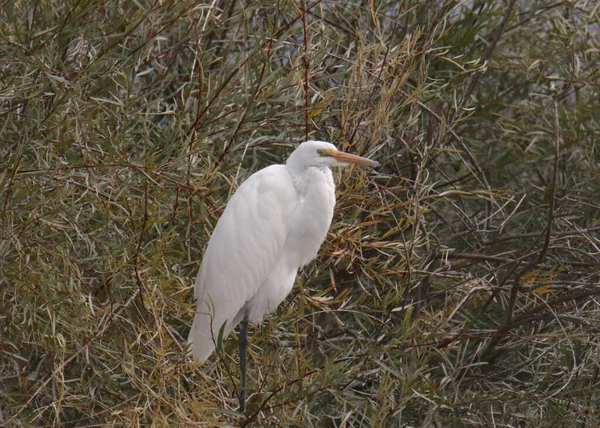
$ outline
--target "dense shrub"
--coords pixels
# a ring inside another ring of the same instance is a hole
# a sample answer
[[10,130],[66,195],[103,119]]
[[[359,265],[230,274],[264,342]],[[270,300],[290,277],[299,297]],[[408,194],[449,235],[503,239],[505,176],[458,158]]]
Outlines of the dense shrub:
[[[272,426],[593,426],[599,425],[600,213],[600,96],[600,10],[594,2],[510,1],[255,2],[139,1],[12,1],[4,2],[0,12],[0,424],[8,426],[173,426],[226,424]],[[208,238],[232,191],[251,173],[268,164],[282,162],[297,143],[309,138],[331,141],[344,149],[380,160],[380,169],[337,171],[338,203],[331,231],[317,261],[303,269],[292,295],[262,326],[251,331],[249,412],[236,415],[238,378],[236,341],[231,338],[209,362],[198,366],[185,357],[185,340],[193,315],[192,286]]]

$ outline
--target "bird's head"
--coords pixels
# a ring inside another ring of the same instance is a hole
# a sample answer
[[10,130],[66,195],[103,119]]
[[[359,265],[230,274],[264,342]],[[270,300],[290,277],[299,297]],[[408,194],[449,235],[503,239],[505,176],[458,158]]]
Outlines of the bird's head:
[[308,141],[299,145],[296,149],[290,156],[287,161],[287,165],[300,170],[313,166],[320,167],[360,165],[365,165],[374,167],[379,165],[378,162],[362,157],[350,154],[340,151],[331,143],[319,141]]

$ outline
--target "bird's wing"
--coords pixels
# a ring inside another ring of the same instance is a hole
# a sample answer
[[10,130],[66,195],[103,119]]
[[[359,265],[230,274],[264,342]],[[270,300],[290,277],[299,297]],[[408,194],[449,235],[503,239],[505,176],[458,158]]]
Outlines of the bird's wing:
[[207,247],[195,285],[195,296],[198,302],[195,318],[189,338],[194,355],[200,360],[205,360],[212,352],[221,329],[224,325],[223,338],[241,321],[243,305],[257,292],[259,287],[273,269],[283,248],[300,200],[290,175],[284,165],[273,165],[254,174],[241,185],[230,200],[218,222]]

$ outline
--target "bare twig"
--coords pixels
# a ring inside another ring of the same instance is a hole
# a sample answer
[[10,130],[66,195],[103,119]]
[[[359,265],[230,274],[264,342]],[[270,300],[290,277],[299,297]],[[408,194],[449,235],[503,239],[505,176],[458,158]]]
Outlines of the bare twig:
[[[509,0],[501,21],[495,31],[488,49],[482,59],[482,63],[485,64],[491,58],[500,39],[512,14],[516,1],[517,0]],[[466,90],[462,95],[461,99],[454,113],[451,117],[450,123],[453,123],[455,118],[463,108],[477,85],[483,73],[479,70],[472,75]]]
[[[560,131],[558,113],[558,99],[556,95],[554,96],[553,103],[554,153],[554,161],[552,175],[549,192],[549,197],[550,201],[546,229],[544,235],[544,244],[536,260],[530,262],[516,273],[514,282],[512,286],[503,324],[496,333],[504,333],[510,329],[509,327],[512,323],[513,314],[521,282],[521,278],[527,273],[543,262],[546,256],[549,247],[552,234],[552,226],[554,221],[554,217],[556,193],[556,184],[558,172],[559,151],[560,143]],[[481,354],[485,357],[489,356],[502,338],[498,335],[491,340]]]

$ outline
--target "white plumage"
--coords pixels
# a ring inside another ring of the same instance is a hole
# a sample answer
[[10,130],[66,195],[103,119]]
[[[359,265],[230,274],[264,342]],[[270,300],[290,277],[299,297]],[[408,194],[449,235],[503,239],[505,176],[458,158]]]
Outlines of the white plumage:
[[375,166],[376,162],[339,151],[330,142],[308,141],[298,146],[284,165],[274,165],[263,169],[250,176],[233,195],[218,222],[207,247],[195,285],[195,297],[198,301],[196,313],[188,341],[193,355],[200,360],[206,360],[213,352],[221,327],[225,338],[244,318],[256,324],[279,305],[291,291],[298,269],[315,258],[331,224],[335,202],[335,187],[329,166],[359,164]]

